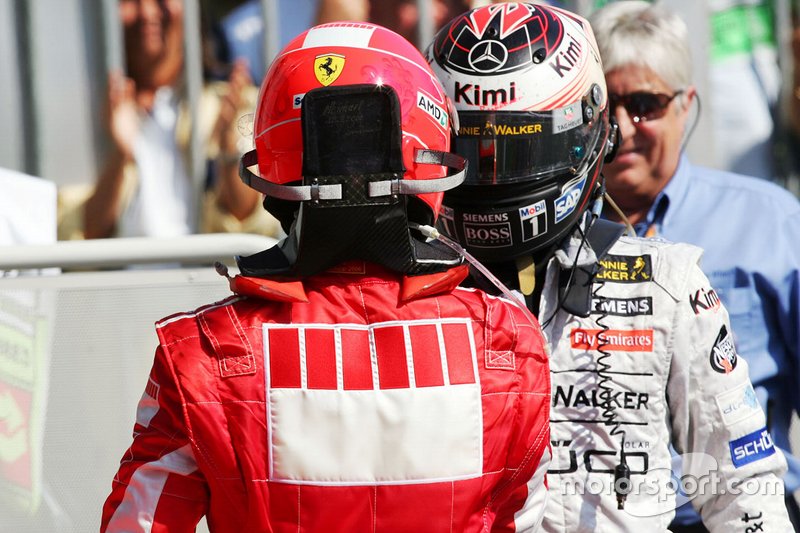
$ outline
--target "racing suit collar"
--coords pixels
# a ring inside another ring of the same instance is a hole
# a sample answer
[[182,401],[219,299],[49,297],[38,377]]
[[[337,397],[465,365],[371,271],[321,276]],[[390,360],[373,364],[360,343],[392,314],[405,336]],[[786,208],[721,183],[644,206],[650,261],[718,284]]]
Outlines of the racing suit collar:
[[[296,303],[307,303],[306,286],[311,280],[294,280],[257,277],[239,274],[229,279],[231,291],[239,295],[268,300]],[[468,267],[464,264],[444,271],[414,276],[402,275],[401,282],[399,304],[425,297],[452,292],[468,276]],[[398,274],[376,264],[356,260],[343,263],[317,275],[316,277],[349,277],[354,281],[367,277],[396,277]]]
[[581,232],[576,229],[564,243],[562,247],[556,250],[554,256],[559,265],[562,270],[569,270],[574,265],[582,267],[593,264],[597,261],[597,255],[590,241],[589,246],[582,244],[583,238]]
[[598,268],[598,261],[606,255],[612,246],[625,231],[624,225],[602,219],[598,219],[589,227],[585,245],[581,246],[582,233],[578,227],[569,237],[562,248],[556,251],[553,261],[559,265],[559,274],[558,278],[560,306],[568,313],[582,317],[588,317],[592,309],[592,284]]

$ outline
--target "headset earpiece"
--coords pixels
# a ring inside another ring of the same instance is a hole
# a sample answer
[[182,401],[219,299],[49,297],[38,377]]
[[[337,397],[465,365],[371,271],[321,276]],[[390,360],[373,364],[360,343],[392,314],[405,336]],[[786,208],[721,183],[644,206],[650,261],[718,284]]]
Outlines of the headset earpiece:
[[611,116],[609,119],[610,132],[607,141],[607,146],[604,158],[604,163],[610,163],[615,157],[622,142],[620,130],[615,117]]

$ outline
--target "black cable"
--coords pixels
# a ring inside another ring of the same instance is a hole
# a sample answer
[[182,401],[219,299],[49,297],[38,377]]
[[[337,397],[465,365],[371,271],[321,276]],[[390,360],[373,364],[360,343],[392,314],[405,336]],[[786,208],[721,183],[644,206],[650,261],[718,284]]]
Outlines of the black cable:
[[594,222],[598,217],[594,213],[590,213],[590,218],[585,229],[579,224],[576,227],[577,231],[581,234],[581,240],[572,265],[570,268],[569,275],[564,290],[559,292],[557,304],[550,316],[545,321],[541,323],[541,328],[545,329],[555,317],[562,306],[565,298],[569,291],[577,266],[577,261],[580,256],[580,252],[587,241],[587,236],[590,229]]
[[[598,386],[602,412],[601,416],[607,426],[613,426],[609,433],[611,437],[620,436],[620,461],[614,469],[614,488],[616,496],[618,509],[623,509],[626,498],[631,491],[632,487],[630,479],[631,473],[626,461],[624,452],[626,436],[625,430],[621,428],[622,423],[617,420],[616,408],[613,404],[613,389],[609,384],[612,380],[611,373],[611,366],[608,361],[612,354],[603,348],[610,343],[605,333],[611,328],[602,321],[608,316],[604,306],[599,305],[600,315],[595,321],[601,330],[598,334],[598,344],[597,351],[601,354],[597,360],[597,373],[599,380]],[[543,330],[547,327],[562,307],[564,299],[569,291],[577,266],[577,261],[581,251],[587,242],[588,233],[599,216],[600,209],[593,209],[589,214],[589,220],[585,227],[576,226],[581,235],[581,241],[571,268],[565,288],[559,295],[558,303],[550,316],[542,324]],[[606,298],[599,293],[606,281],[593,279],[596,285],[592,293],[593,302],[597,301],[601,302]]]
[[598,388],[602,411],[601,415],[607,426],[613,426],[609,434],[612,437],[620,435],[620,461],[614,469],[614,489],[616,496],[618,509],[623,509],[626,498],[631,491],[632,487],[630,479],[632,473],[626,462],[624,449],[625,449],[626,432],[621,427],[622,423],[617,420],[616,408],[613,404],[613,390],[609,383],[613,381],[611,374],[611,366],[609,360],[612,354],[603,348],[610,343],[606,336],[609,326],[602,321],[608,316],[602,303],[606,298],[598,292],[605,286],[605,280],[597,280],[592,295],[593,302],[601,302],[598,306],[600,315],[594,322],[602,329],[598,334],[598,344],[597,351],[601,354],[597,360],[597,374],[599,378]]
[[696,91],[695,97],[697,104],[697,111],[695,115],[692,123],[682,142],[680,152],[684,152],[685,149],[690,139],[693,134],[699,123],[700,118],[702,109],[700,94]]

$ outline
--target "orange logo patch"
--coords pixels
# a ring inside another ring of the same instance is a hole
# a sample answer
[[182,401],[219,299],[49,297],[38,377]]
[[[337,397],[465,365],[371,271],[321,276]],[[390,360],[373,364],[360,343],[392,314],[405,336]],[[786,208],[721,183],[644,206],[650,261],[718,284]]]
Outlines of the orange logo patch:
[[653,352],[653,330],[620,330],[582,329],[578,328],[571,331],[570,338],[572,348],[586,350],[598,350],[638,352]]

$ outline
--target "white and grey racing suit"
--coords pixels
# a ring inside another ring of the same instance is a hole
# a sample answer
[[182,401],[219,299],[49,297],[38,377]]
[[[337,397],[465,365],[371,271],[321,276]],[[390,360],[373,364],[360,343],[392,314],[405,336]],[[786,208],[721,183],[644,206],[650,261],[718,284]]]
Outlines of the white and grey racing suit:
[[[698,265],[703,250],[693,246],[649,239],[621,237],[601,252],[596,278],[586,274],[598,260],[593,248],[574,236],[566,248],[558,252],[548,265],[539,317],[551,347],[552,406],[551,419],[552,463],[548,478],[550,489],[543,530],[555,532],[666,532],[677,503],[690,499],[711,532],[792,532],[785,507],[781,477],[786,467],[785,459],[766,431],[765,417],[750,384],[747,363],[736,354],[727,313]],[[620,510],[614,488],[614,471],[623,456],[630,471],[631,490]],[[670,443],[683,458],[684,492],[677,493],[677,477],[672,474]],[[586,318],[574,314],[575,301],[585,303]],[[559,290],[569,276],[576,292]],[[572,267],[575,255],[583,269]],[[571,299],[573,310],[563,308]]]

